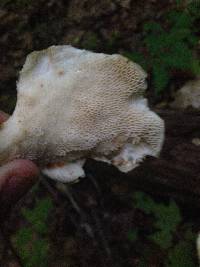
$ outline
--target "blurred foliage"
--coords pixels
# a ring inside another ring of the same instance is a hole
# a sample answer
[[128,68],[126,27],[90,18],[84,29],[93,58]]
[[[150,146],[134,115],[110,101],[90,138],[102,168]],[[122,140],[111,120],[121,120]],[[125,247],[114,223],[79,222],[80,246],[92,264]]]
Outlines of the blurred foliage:
[[177,3],[176,8],[170,11],[165,13],[164,17],[160,20],[164,22],[150,21],[144,24],[143,30],[144,34],[142,46],[143,50],[142,52],[130,53],[125,53],[125,55],[132,60],[137,62],[143,66],[146,70],[151,72],[153,80],[153,85],[157,94],[161,93],[167,86],[171,78],[173,78],[175,71],[189,72],[194,75],[200,74],[200,62],[195,53],[198,45],[199,38],[197,37],[198,27],[196,27],[200,19],[200,1],[193,1],[184,6],[182,1],[176,1]]
[[116,30],[114,30],[110,35],[108,39],[105,44],[105,48],[106,52],[111,53],[115,52],[115,47],[116,45],[119,41],[121,37],[120,32]]
[[188,230],[183,237],[183,239],[177,243],[174,247],[172,247],[169,251],[168,257],[166,265],[168,267],[175,267],[179,266],[184,267],[193,267],[197,265],[194,262],[193,256],[194,252],[194,247],[195,237],[193,233],[189,230]]
[[10,6],[14,6],[16,8],[25,8],[31,5],[34,2],[31,0],[0,0],[0,7],[3,7],[8,5]]
[[[145,213],[148,217],[151,216],[153,217],[152,229],[152,233],[148,235],[145,234],[145,238],[147,238],[152,244],[151,246],[145,249],[145,246],[141,257],[141,261],[139,266],[148,266],[147,259],[148,261],[148,254],[152,254],[151,247],[155,245],[162,251],[167,255],[163,265],[166,267],[195,267],[195,256],[196,252],[195,245],[195,235],[192,231],[192,225],[184,225],[183,233],[181,237],[177,235],[178,228],[182,226],[182,220],[181,213],[179,208],[174,201],[171,200],[169,203],[162,203],[154,201],[151,197],[146,194],[142,192],[136,192],[134,195],[134,207],[140,210]],[[142,229],[137,228],[128,233],[128,239],[138,245],[141,239],[140,233]]]
[[[124,53],[128,58],[141,64],[152,76],[152,82],[157,94],[162,93],[173,78],[177,70],[183,73],[188,72],[194,75],[200,75],[200,63],[197,57],[199,27],[196,26],[200,24],[200,1],[187,1],[177,0],[174,9],[166,12],[158,21],[149,21],[144,24],[142,34],[143,39],[140,45],[141,49],[136,52]],[[154,246],[160,250],[165,256],[163,265],[166,267],[194,267],[196,250],[195,247],[195,235],[192,231],[192,226],[188,225],[184,225],[180,210],[176,203],[172,200],[168,203],[154,201],[151,197],[141,192],[137,192],[134,196],[134,208],[144,213],[145,216],[152,219],[152,229],[148,229],[148,234],[145,233],[145,239],[142,233],[143,228],[138,227],[128,232],[128,239],[131,243],[135,244],[134,249],[140,248],[139,243],[143,249],[139,251],[141,260],[138,266],[149,266],[148,259],[151,256]],[[38,200],[33,208],[26,208],[22,209],[22,213],[27,223],[19,229],[15,236],[13,241],[21,259],[25,267],[44,267],[48,266],[48,259],[50,242],[48,238],[48,227],[47,220],[53,207],[51,199],[46,198]],[[120,32],[114,31],[105,43],[102,43],[100,36],[98,34],[88,31],[83,38],[77,36],[73,42],[76,45],[82,45],[85,49],[96,50],[103,45],[104,52],[106,51],[112,54],[118,41],[122,38]],[[56,34],[59,28],[59,22],[52,21],[51,28],[49,22],[38,23],[33,30],[41,39],[48,43],[49,38],[52,30]],[[17,8],[25,8],[34,4],[34,1],[28,0],[0,0],[0,7],[5,6],[13,6]],[[4,110],[9,111],[13,109],[16,100],[11,95],[2,95],[0,99],[1,106]],[[177,234],[180,229],[181,236]]]
[[116,30],[115,30],[111,32],[109,36],[107,36],[106,40],[102,40],[102,39],[101,35],[99,35],[93,32],[86,32],[84,35],[83,40],[80,40],[80,39],[76,37],[73,42],[74,45],[78,45],[87,50],[91,50],[97,52],[101,52],[103,46],[103,52],[106,53],[110,54],[117,53],[116,48],[117,45],[120,39],[120,32]]
[[24,217],[29,224],[29,225],[22,228],[17,232],[14,238],[14,243],[16,248],[23,263],[27,267],[48,267],[49,241],[47,236],[48,232],[48,226],[47,221],[49,214],[53,207],[52,201],[48,198],[43,198],[45,199],[38,200],[35,205],[34,209],[23,208],[22,211]]
[[95,33],[91,32],[87,33],[86,33],[83,41],[82,42],[82,46],[85,48],[83,49],[91,50],[95,50],[97,48],[99,41],[98,37]]
[[154,226],[156,230],[149,238],[151,239],[162,248],[166,249],[170,247],[172,243],[173,235],[176,231],[177,226],[178,226],[181,221],[181,215],[178,207],[174,201],[169,201],[171,202],[167,205],[163,203],[157,203],[152,200],[154,199],[152,199],[145,194],[140,192],[136,193],[135,194],[135,207],[140,209],[146,213],[147,214],[153,214],[155,218],[155,221]]

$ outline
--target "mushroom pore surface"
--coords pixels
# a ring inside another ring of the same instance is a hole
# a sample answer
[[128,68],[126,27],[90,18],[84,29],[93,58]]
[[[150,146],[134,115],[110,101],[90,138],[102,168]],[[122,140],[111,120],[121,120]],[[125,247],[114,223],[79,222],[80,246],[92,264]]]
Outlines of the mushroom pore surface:
[[33,52],[28,56],[20,74],[19,80],[17,84],[17,103],[13,115],[0,127],[0,164],[15,158],[25,158],[35,161],[44,171],[48,176],[65,182],[72,181],[81,176],[85,176],[82,168],[86,158],[92,158],[110,163],[123,172],[129,171],[136,167],[143,159],[147,155],[157,156],[161,149],[164,137],[164,123],[157,115],[148,108],[147,101],[143,96],[146,86],[146,72],[137,64],[120,55],[108,55],[101,53],[95,53],[67,46],[52,46],[45,50]]

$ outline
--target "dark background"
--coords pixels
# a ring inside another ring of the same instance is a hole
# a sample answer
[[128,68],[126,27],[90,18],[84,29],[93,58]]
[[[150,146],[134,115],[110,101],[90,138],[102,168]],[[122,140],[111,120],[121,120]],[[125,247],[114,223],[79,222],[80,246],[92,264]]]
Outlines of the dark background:
[[[200,187],[200,147],[192,144],[191,139],[199,137],[200,127],[200,112],[191,108],[184,110],[174,110],[170,108],[170,104],[173,100],[173,93],[189,80],[195,76],[191,71],[175,71],[172,78],[161,94],[155,94],[153,86],[151,69],[149,72],[149,87],[146,94],[152,107],[166,121],[166,140],[160,159],[148,159],[137,169],[126,175],[105,164],[88,161],[86,168],[87,177],[77,184],[59,188],[55,183],[43,177],[33,190],[26,195],[18,204],[5,224],[6,238],[0,238],[0,266],[52,267],[137,266],[154,267],[163,266],[184,267],[197,266],[197,261],[195,241],[199,227]],[[31,51],[44,49],[52,45],[70,44],[76,47],[104,53],[122,53],[143,50],[144,23],[153,20],[167,27],[167,23],[163,17],[166,12],[175,9],[178,1],[136,0],[76,0],[62,1],[0,0],[0,109],[12,114],[16,101],[16,81],[27,56]],[[162,233],[155,242],[150,236],[162,228]],[[196,23],[196,36],[199,37],[199,21]],[[171,236],[167,246],[166,236]],[[139,192],[139,200],[134,200]],[[183,5],[187,5],[188,1],[183,1]],[[195,54],[198,58],[198,47]],[[173,223],[177,226],[173,230]],[[38,210],[34,209],[39,206]]]

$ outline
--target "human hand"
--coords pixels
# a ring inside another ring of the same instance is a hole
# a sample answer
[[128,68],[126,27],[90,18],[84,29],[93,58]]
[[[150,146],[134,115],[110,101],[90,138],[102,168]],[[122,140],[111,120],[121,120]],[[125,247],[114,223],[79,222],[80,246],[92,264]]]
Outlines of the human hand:
[[[17,159],[4,165],[0,167],[0,221],[4,220],[9,214],[10,210],[15,204],[33,185],[37,180],[37,175],[39,171],[37,167],[34,163],[29,160]],[[0,124],[8,119],[8,115],[0,111]]]

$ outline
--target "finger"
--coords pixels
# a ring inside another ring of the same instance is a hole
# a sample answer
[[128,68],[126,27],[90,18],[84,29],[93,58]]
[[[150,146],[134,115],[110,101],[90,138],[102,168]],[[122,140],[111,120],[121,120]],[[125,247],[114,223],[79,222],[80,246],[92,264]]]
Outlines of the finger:
[[0,203],[1,211],[0,209],[1,216],[5,217],[12,206],[30,189],[37,180],[38,170],[37,166],[32,162],[28,160],[15,160],[0,168]]
[[0,123],[2,123],[8,119],[9,117],[9,115],[2,111],[0,111]]
[[[3,183],[4,185],[5,180],[9,180],[11,182],[10,180],[13,180],[10,178],[17,177],[15,178],[20,177],[24,179],[26,177],[33,177],[37,176],[38,172],[38,169],[36,165],[31,161],[22,159],[18,159],[8,163],[1,167],[0,168],[0,191]],[[27,181],[29,180],[31,179],[27,179]]]

